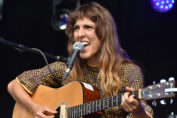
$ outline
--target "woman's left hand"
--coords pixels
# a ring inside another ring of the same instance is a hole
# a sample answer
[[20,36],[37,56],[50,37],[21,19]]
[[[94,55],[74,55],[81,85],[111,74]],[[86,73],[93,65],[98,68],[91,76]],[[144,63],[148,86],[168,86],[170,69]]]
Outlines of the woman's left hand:
[[130,91],[131,92],[135,90],[132,88],[126,87],[126,91],[127,91],[129,92],[125,92],[123,96],[122,97],[122,101],[121,105],[124,109],[126,112],[134,113],[140,110],[141,108],[142,110],[140,101],[134,98],[134,95],[130,95]]

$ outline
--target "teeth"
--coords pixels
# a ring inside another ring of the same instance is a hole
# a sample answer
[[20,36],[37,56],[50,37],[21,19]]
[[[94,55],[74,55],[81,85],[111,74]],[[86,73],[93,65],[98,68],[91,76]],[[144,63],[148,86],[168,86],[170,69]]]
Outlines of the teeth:
[[82,42],[83,45],[88,45],[90,43],[86,42]]

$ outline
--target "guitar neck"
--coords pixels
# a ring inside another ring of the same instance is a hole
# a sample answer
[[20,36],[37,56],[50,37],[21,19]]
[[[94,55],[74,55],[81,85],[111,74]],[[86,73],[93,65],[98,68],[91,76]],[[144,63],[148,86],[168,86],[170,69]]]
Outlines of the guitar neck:
[[[75,118],[90,114],[96,112],[109,108],[120,105],[122,101],[121,99],[123,95],[124,94],[120,94],[116,96],[107,97],[109,98],[104,98],[97,100],[93,101],[80,105],[73,107],[68,108],[68,118]],[[139,98],[139,90],[137,90],[130,93],[133,94],[138,98]]]

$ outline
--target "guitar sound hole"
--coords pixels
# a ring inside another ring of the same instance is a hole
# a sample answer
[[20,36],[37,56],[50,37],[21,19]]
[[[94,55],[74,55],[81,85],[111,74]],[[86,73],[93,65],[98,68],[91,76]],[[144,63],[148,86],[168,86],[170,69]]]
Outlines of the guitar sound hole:
[[55,110],[58,112],[55,116],[55,118],[60,118],[60,107],[59,107]]

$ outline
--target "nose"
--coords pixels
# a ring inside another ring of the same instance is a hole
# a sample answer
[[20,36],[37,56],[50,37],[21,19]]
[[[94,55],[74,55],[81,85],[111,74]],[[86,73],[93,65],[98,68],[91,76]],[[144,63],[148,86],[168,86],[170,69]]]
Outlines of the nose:
[[85,30],[82,28],[80,28],[78,32],[78,36],[80,40],[85,37]]

